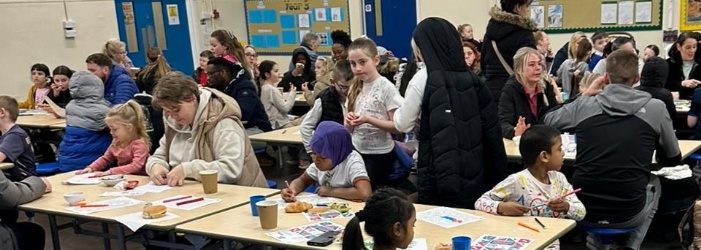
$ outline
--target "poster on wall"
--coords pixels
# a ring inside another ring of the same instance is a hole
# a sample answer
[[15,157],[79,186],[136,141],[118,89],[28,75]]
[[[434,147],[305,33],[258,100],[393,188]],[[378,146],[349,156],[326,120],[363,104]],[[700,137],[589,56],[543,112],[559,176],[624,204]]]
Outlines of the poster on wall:
[[134,24],[134,16],[133,3],[131,2],[122,2],[122,10],[124,14],[124,21],[125,25],[132,24]]
[[545,27],[545,18],[544,7],[546,6],[531,6],[530,11],[531,9],[531,17],[536,24],[538,28],[542,28],[541,29]]
[[697,30],[701,29],[701,2],[697,0],[681,0],[681,8],[680,29],[683,31],[690,31]]
[[563,26],[563,6],[561,5],[552,5],[548,6],[548,27],[551,28],[559,28]]
[[652,22],[652,2],[650,1],[640,1],[635,3],[635,7],[636,13],[635,22],[638,23],[648,23]]
[[178,5],[176,4],[169,4],[167,5],[168,21],[169,25],[179,25],[180,23],[180,21],[178,11]]

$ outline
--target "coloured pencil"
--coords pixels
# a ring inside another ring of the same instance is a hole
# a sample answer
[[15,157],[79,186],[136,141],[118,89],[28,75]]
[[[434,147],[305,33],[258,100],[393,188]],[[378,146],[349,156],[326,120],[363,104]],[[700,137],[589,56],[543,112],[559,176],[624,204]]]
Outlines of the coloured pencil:
[[180,200],[185,199],[193,197],[189,195],[188,196],[184,196],[182,197],[176,198],[165,200],[164,199],[163,203],[166,203]]
[[193,199],[176,203],[177,206],[178,204],[178,206],[192,203],[202,201],[204,200],[204,197],[200,197],[200,198]]
[[518,222],[517,225],[518,225],[525,228],[529,229],[536,232],[541,232],[536,228],[521,222]]
[[82,208],[91,207],[106,207],[110,205],[102,204],[84,204],[79,206]]

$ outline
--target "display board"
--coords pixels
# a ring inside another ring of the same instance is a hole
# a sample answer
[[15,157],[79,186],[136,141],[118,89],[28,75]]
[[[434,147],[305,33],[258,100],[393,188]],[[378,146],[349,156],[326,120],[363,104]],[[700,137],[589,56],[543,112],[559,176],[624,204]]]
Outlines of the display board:
[[317,50],[321,55],[330,53],[333,42],[330,35],[333,30],[343,30],[350,33],[350,28],[348,0],[245,0],[245,7],[248,36],[248,43],[254,46],[258,54],[265,55],[290,55],[294,49],[299,47],[301,40],[305,34],[312,32],[318,34],[321,39],[321,44]]
[[544,30],[548,33],[571,33],[577,31],[589,32],[598,31],[624,31],[647,30],[662,30],[662,13],[663,5],[662,0],[535,0],[530,7],[531,17],[536,23],[539,28]]

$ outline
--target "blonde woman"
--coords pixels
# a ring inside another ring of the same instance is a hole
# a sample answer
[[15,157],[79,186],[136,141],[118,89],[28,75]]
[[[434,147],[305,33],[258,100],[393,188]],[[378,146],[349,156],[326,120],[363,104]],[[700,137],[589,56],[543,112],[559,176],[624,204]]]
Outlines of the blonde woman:
[[134,66],[130,58],[127,57],[126,44],[118,40],[108,40],[102,49],[102,53],[106,55],[112,59],[113,63],[119,65],[128,70]]

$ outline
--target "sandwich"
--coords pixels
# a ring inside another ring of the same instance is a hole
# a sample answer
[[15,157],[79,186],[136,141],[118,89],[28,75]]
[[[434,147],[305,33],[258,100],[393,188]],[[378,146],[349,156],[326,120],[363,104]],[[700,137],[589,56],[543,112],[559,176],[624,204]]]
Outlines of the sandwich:
[[157,205],[153,206],[153,205],[148,204],[144,207],[142,215],[144,219],[155,219],[163,217],[166,215],[167,209],[165,206],[161,205]]

